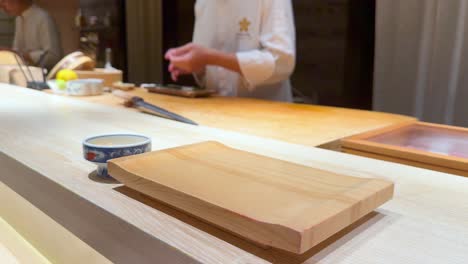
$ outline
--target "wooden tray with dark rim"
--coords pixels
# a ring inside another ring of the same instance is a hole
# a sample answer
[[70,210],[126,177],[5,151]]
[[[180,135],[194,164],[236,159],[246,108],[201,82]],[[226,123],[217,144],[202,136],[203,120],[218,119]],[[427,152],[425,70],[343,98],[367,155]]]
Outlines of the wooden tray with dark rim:
[[167,95],[183,97],[190,98],[200,98],[209,97],[218,93],[214,90],[206,89],[189,89],[187,90],[168,87],[162,86],[156,86],[154,87],[145,87],[146,90],[151,93],[155,93]]
[[468,129],[466,128],[420,122],[410,122],[405,124],[394,126],[365,133],[342,140],[342,152],[409,165],[463,176],[468,176]]

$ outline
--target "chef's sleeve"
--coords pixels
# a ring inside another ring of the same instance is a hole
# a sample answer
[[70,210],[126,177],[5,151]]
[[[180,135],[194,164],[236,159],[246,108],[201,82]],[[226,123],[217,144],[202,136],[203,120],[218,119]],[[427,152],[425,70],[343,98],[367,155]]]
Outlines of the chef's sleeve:
[[249,89],[253,89],[257,86],[272,84],[288,79],[293,72],[295,67],[296,55],[296,41],[294,20],[291,0],[265,0],[264,10],[262,10],[262,25],[260,37],[260,49],[241,52],[236,54],[244,78]]

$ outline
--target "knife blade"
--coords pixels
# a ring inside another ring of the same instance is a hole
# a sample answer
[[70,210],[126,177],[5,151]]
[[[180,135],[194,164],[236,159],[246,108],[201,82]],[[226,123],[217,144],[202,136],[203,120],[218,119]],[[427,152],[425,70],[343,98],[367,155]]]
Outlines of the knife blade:
[[157,114],[160,116],[165,117],[172,120],[181,122],[197,126],[198,124],[191,120],[162,108],[144,101],[144,99],[140,97],[131,95],[122,91],[116,90],[112,92],[113,94],[126,100],[126,105],[145,109]]

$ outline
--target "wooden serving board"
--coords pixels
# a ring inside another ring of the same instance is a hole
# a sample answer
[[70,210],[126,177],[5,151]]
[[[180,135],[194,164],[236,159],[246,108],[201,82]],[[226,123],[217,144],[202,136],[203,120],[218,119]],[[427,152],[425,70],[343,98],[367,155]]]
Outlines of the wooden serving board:
[[80,80],[81,79],[102,79],[104,82],[104,86],[109,87],[113,87],[113,84],[117,82],[121,82],[123,79],[123,72],[120,70],[108,70],[101,68],[97,68],[93,70],[77,70],[76,72]]
[[262,245],[274,247],[299,254],[303,253],[372,211],[393,197],[393,183],[382,180],[351,177],[295,164],[229,148],[217,142],[205,142],[197,144],[135,156],[116,159],[109,162],[109,173],[127,186],[215,225]]
[[419,122],[416,122],[404,125],[399,125],[372,131],[345,139],[342,143],[342,150],[347,153],[400,163],[423,168],[464,176],[468,176],[468,129],[459,127]]

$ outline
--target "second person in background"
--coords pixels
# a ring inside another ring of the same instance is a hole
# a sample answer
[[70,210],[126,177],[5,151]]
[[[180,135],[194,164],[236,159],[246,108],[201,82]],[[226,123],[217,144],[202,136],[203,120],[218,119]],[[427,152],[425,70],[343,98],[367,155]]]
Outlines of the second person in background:
[[13,49],[23,56],[29,65],[42,66],[51,69],[61,58],[63,53],[60,39],[57,27],[51,16],[43,9],[38,6],[31,0],[0,0],[1,7],[8,15],[16,17],[15,26],[15,33],[13,45]]
[[181,47],[170,49],[165,56],[170,62],[169,70],[175,82],[181,74],[194,74],[200,85],[212,89],[217,89],[220,95],[227,96],[249,97],[288,102],[292,102],[292,91],[289,78],[294,70],[296,53],[295,40],[295,27],[291,0],[197,0],[195,6],[195,25],[193,42]]

